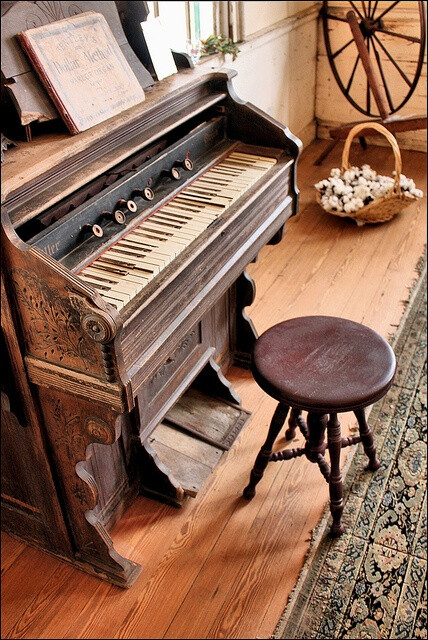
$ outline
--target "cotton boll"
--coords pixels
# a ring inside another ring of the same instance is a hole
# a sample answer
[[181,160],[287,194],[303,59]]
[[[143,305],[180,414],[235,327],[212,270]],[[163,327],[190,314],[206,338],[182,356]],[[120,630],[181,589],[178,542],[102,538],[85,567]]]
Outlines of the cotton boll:
[[407,177],[402,174],[400,176],[400,185],[403,189],[411,191],[413,189],[415,189],[416,185],[412,179],[405,178]]
[[314,185],[316,189],[320,190],[324,189],[328,187],[330,183],[329,182],[327,179],[323,179]]
[[355,177],[355,172],[352,170],[346,170],[343,175],[343,180],[344,178],[345,182],[351,182]]
[[370,191],[369,187],[362,184],[359,185],[354,188],[354,197],[359,198],[364,201],[368,196],[370,192]]
[[376,186],[371,189],[371,194],[374,199],[375,199],[382,196],[383,195],[381,190],[380,186]]
[[321,201],[322,207],[327,211],[331,211],[332,208],[329,203],[329,198],[325,196],[322,196]]
[[376,175],[376,172],[372,169],[371,169],[370,165],[364,164],[366,165],[362,165],[361,170],[362,168],[362,176],[367,180],[371,180],[375,179]]
[[379,186],[379,194],[380,196],[384,196],[389,194],[393,188],[393,183],[389,184],[384,182]]
[[342,195],[344,192],[345,194],[345,185],[342,179],[337,179],[334,184],[334,192],[338,195]]

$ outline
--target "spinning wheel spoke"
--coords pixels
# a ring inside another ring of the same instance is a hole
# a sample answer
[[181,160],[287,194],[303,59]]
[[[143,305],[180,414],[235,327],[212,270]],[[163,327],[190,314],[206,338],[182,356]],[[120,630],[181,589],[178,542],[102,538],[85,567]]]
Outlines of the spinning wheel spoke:
[[360,60],[360,56],[358,55],[356,60],[350,77],[346,88],[347,92],[349,93],[355,74],[358,64]]
[[[357,7],[356,7],[354,2],[350,1],[349,2],[349,3],[357,15],[363,20],[365,16],[361,14],[361,13]],[[362,2],[364,13],[366,13],[365,8],[365,2]]]
[[411,42],[418,43],[418,44],[422,41],[420,40],[422,39],[411,36],[405,34],[401,34],[397,32],[387,30],[385,29],[379,28],[378,27],[377,32],[396,37],[401,38],[402,38]]
[[[366,85],[366,109],[369,113],[370,112],[371,106],[371,89],[369,81],[369,79],[367,76]],[[368,38],[366,44],[368,53],[370,53],[370,41]]]
[[[408,28],[400,28],[403,9],[399,0],[392,2],[385,8],[384,3],[375,2],[351,1],[338,5],[324,0],[321,13],[327,56],[335,79],[341,91],[349,102],[359,111],[365,115],[384,119],[397,111],[409,100],[415,89],[421,74],[424,60],[425,44],[425,14],[422,0],[417,3],[419,12],[416,32],[405,33]],[[403,42],[407,43],[405,63],[394,53]],[[354,88],[359,85],[367,88],[359,93]],[[365,80],[361,75],[364,72],[367,77],[367,86]],[[405,84],[397,78],[397,72]],[[350,77],[348,69],[352,69]]]
[[374,1],[374,6],[371,13],[369,11],[369,16],[372,20],[373,18],[377,8],[378,2],[377,0],[375,3]]
[[396,1],[392,3],[392,5],[384,10],[376,19],[379,20],[392,10],[395,6],[399,4],[399,0],[396,0]]
[[354,42],[353,39],[351,39],[344,45],[333,54],[332,53],[332,58],[334,58],[341,54],[348,46]]
[[386,48],[378,38],[374,35],[373,37],[382,49],[387,56],[388,58],[397,70],[403,79],[408,85],[409,87],[413,86],[411,81],[402,70],[398,64],[393,58]]
[[382,65],[379,53],[376,48],[373,41],[373,48],[375,55],[378,68],[381,76],[385,91],[386,96],[391,112],[393,112],[394,108],[392,98],[390,92],[388,88],[387,83]]

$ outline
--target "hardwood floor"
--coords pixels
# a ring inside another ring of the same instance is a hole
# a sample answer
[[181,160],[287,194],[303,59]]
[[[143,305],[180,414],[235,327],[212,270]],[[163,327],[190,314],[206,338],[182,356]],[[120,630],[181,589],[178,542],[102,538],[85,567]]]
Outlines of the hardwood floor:
[[[316,467],[303,458],[269,465],[255,497],[249,504],[241,495],[276,403],[259,389],[248,371],[233,368],[227,376],[253,416],[227,455],[221,461],[199,495],[178,509],[139,497],[111,533],[118,552],[142,564],[144,570],[132,588],[126,591],[93,578],[50,556],[3,535],[2,638],[268,638],[273,631],[295,583],[309,545],[311,529],[317,524],[328,497],[328,488]],[[426,242],[426,198],[412,205],[389,222],[376,226],[358,227],[354,222],[325,214],[315,203],[313,183],[328,175],[331,166],[340,166],[340,144],[320,167],[312,164],[327,142],[317,140],[304,150],[298,166],[298,184],[301,191],[300,213],[288,223],[285,237],[279,245],[264,248],[257,261],[247,269],[257,282],[256,300],[248,311],[259,333],[277,322],[290,317],[309,314],[337,315],[367,324],[386,337],[398,326],[409,288],[416,277],[415,267]],[[390,176],[393,162],[391,149],[371,146],[364,152],[354,144],[351,156],[352,164],[368,163],[380,172]],[[403,151],[403,172],[426,191],[426,154]],[[340,416],[344,431],[353,429],[352,413]]]

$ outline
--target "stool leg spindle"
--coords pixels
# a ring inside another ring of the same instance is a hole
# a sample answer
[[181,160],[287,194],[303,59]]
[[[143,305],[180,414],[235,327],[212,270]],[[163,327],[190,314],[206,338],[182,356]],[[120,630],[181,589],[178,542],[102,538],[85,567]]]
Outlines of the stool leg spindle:
[[294,438],[296,434],[296,429],[299,428],[306,440],[308,437],[308,429],[305,421],[302,415],[302,411],[300,409],[292,408],[290,413],[290,417],[288,423],[288,428],[285,434],[286,439],[290,440]]
[[364,450],[369,460],[368,468],[373,471],[378,469],[380,466],[380,462],[377,457],[372,433],[366,419],[364,409],[359,409],[354,412],[359,425],[359,430]]
[[261,479],[268,464],[272,453],[273,444],[285,422],[289,411],[289,406],[279,403],[276,408],[270,424],[268,435],[265,442],[257,455],[254,466],[250,474],[250,479],[249,483],[243,492],[244,497],[249,500],[255,496],[255,487]]
[[343,511],[343,489],[342,476],[340,468],[340,456],[342,443],[340,423],[337,418],[337,414],[332,413],[327,425],[328,437],[328,446],[330,457],[331,469],[329,485],[330,501],[330,509],[333,520],[331,531],[332,535],[339,536],[343,534],[344,528],[341,519]]
[[308,412],[308,438],[306,446],[306,457],[312,462],[317,463],[324,478],[329,482],[330,476],[330,467],[325,458],[324,455],[326,448],[325,437],[325,433],[327,426],[328,418],[328,414],[319,414],[312,412]]

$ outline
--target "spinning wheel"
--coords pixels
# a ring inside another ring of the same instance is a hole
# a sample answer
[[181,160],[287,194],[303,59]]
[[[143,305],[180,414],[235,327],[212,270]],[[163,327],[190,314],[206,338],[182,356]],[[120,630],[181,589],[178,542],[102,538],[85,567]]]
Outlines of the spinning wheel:
[[[365,115],[373,117],[378,116],[373,107],[372,98],[372,89],[368,79],[364,96],[353,97],[352,92],[358,66],[365,64],[356,39],[357,49],[353,46],[354,38],[353,33],[342,46],[337,49],[332,41],[332,32],[337,22],[348,22],[352,28],[351,22],[357,22],[370,59],[375,61],[384,87],[388,113],[392,115],[407,103],[415,89],[422,71],[425,45],[425,20],[423,2],[419,2],[419,34],[416,36],[392,30],[390,24],[394,17],[394,12],[400,9],[406,2],[392,2],[386,9],[383,2],[348,2],[349,8],[345,19],[328,6],[333,3],[324,1],[321,13],[325,44],[330,65],[338,86],[349,102],[359,111]],[[396,42],[405,44],[408,59],[416,61],[410,69],[400,60],[396,60],[393,53]],[[341,57],[352,54],[354,60],[351,73],[346,75],[340,63]],[[352,9],[355,17],[348,16]],[[384,57],[383,63],[380,56]]]
[[[425,21],[424,2],[418,1],[419,22],[417,32],[410,32],[406,22],[406,2],[386,2],[368,1],[335,3],[324,0],[321,13],[326,50],[331,69],[340,90],[353,107],[363,114],[380,122],[392,132],[426,128],[426,116],[399,117],[394,114],[406,104],[414,92],[422,72],[425,50]],[[318,165],[339,139],[346,137],[354,123],[330,131],[330,136],[336,139],[318,160]],[[405,60],[401,53],[406,53]]]

